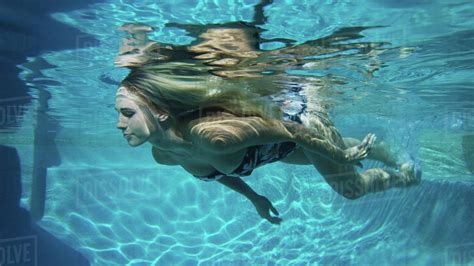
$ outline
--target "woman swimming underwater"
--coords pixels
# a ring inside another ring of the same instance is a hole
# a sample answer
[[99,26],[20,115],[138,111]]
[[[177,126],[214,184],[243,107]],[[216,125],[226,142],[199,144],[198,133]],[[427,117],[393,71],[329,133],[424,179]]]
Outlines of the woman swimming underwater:
[[[124,47],[116,63],[120,66],[130,67],[131,71],[117,89],[115,109],[120,113],[117,128],[121,130],[129,145],[134,147],[149,142],[152,146],[152,154],[158,164],[178,165],[197,178],[208,181],[214,180],[245,196],[252,202],[260,216],[277,225],[281,222],[278,212],[267,198],[253,191],[240,177],[250,175],[255,168],[278,161],[290,164],[313,165],[335,191],[347,199],[356,199],[366,194],[396,187],[405,187],[420,183],[420,177],[410,163],[399,164],[383,145],[375,145],[375,136],[369,133],[362,141],[342,138],[322,107],[311,101],[315,97],[308,97],[312,86],[303,81],[297,82],[279,70],[292,62],[302,63],[298,57],[280,56],[307,54],[309,49],[303,45],[266,52],[254,50],[241,29],[225,28],[209,29],[200,34],[200,42],[188,47],[174,47],[150,42],[140,34],[149,30],[144,26],[127,24],[122,28],[140,38],[127,39],[127,46],[135,39],[134,47]],[[360,173],[355,168],[366,158],[381,161],[394,169],[370,169]],[[284,62],[278,60],[285,58]]]

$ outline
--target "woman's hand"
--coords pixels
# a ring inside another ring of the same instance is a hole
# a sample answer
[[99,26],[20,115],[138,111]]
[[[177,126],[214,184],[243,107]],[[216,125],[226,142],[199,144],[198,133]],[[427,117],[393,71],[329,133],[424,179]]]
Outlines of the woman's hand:
[[276,209],[272,204],[266,197],[258,195],[255,199],[252,199],[252,203],[253,203],[259,215],[263,218],[269,221],[270,223],[275,224],[280,224],[282,220],[281,218],[275,216],[271,216],[270,211],[275,215],[279,215],[278,211]]
[[274,215],[279,215],[278,211],[274,208],[271,202],[265,197],[258,194],[249,187],[240,177],[230,176],[223,176],[217,181],[220,183],[243,195],[252,202],[256,209],[259,215],[263,218],[274,224],[279,224],[282,220],[281,218],[270,215],[270,210]]
[[366,158],[369,154],[373,146],[376,139],[375,135],[373,134],[368,134],[359,145],[349,148],[344,151],[344,159],[345,163],[352,164],[360,164],[360,161]]

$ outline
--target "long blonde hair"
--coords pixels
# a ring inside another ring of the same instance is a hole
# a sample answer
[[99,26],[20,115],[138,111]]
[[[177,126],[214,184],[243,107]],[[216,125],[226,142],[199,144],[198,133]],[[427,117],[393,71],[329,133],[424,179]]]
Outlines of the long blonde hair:
[[127,76],[120,84],[141,98],[156,111],[166,113],[172,118],[178,120],[191,114],[205,115],[209,110],[214,111],[218,110],[225,111],[237,116],[256,116],[264,118],[281,118],[281,110],[272,102],[267,99],[260,91],[265,91],[250,85],[244,78],[238,79],[229,79],[210,74],[210,67],[196,63],[170,62],[162,62],[133,68]]

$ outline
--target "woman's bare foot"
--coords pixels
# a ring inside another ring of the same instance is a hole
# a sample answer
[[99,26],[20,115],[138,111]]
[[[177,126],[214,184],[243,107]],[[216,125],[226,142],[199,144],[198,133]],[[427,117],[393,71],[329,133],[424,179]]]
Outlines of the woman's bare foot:
[[400,165],[400,173],[403,178],[403,180],[399,180],[399,182],[398,186],[405,187],[416,185],[418,185],[421,181],[421,170],[416,167],[414,163],[404,163]]

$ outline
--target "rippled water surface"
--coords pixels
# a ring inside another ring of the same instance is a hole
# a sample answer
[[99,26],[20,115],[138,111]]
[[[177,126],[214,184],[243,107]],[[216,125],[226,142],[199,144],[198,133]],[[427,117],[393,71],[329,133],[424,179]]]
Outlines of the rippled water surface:
[[[246,180],[255,190],[271,199],[285,221],[279,226],[272,226],[258,217],[252,205],[243,198],[217,184],[197,181],[180,168],[156,165],[152,160],[149,147],[129,148],[115,128],[116,113],[113,109],[116,82],[126,75],[127,70],[114,68],[113,61],[123,36],[116,28],[126,22],[142,22],[157,28],[150,38],[157,41],[178,44],[189,44],[193,39],[182,29],[165,27],[165,23],[210,24],[252,20],[257,1],[135,1],[109,0],[77,10],[50,14],[55,20],[94,36],[95,40],[77,38],[77,49],[45,52],[20,65],[20,79],[30,86],[34,104],[22,117],[21,126],[15,134],[3,133],[1,138],[17,145],[23,162],[24,200],[26,206],[31,177],[32,146],[23,141],[31,139],[42,91],[50,92],[48,115],[58,129],[56,141],[62,163],[48,169],[48,191],[46,213],[40,225],[86,255],[94,265],[172,265],[217,264],[256,265],[260,264],[299,265],[313,264],[432,265],[473,262],[474,236],[472,228],[474,196],[472,164],[474,118],[474,46],[474,4],[470,1],[276,1],[263,8],[267,22],[261,25],[263,38],[285,38],[303,42],[327,37],[342,29],[365,27],[359,37],[339,43],[375,43],[381,45],[369,52],[352,49],[317,55],[312,66],[300,69],[287,69],[288,73],[317,80],[327,92],[323,99],[330,107],[331,117],[344,136],[361,137],[373,131],[406,161],[412,156],[422,165],[424,182],[418,187],[375,194],[356,201],[348,201],[337,196],[312,167],[275,164],[258,169]],[[366,166],[376,166],[375,162],[366,162]],[[261,48],[270,50],[275,43]]]

